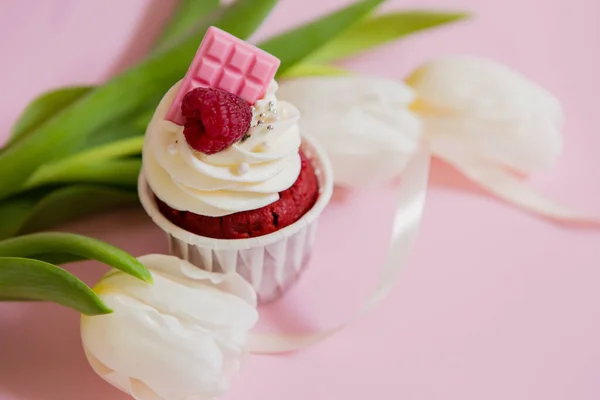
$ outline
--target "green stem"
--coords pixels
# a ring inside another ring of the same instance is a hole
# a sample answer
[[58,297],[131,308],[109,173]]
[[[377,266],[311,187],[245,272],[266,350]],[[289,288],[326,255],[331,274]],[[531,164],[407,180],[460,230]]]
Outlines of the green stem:
[[16,237],[0,241],[0,257],[14,257],[33,258],[37,255],[50,254],[69,254],[80,257],[80,259],[94,259],[147,282],[152,283],[152,275],[135,257],[116,247],[95,239],[75,234],[50,232],[48,233],[38,233]]

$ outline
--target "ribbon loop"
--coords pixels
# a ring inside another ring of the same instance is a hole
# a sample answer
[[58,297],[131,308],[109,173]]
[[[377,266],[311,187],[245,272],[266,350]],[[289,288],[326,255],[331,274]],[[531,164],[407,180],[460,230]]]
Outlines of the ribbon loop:
[[251,333],[249,338],[248,349],[251,353],[260,354],[270,354],[288,352],[302,349],[316,344],[330,337],[350,324],[381,302],[391,291],[400,273],[407,262],[413,245],[417,237],[424,209],[429,174],[430,158],[429,148],[422,146],[411,159],[402,176],[402,181],[398,187],[396,208],[392,236],[387,259],[380,269],[380,276],[375,290],[358,311],[347,321],[333,328],[323,331],[299,335],[271,334]]
[[544,217],[560,221],[600,226],[600,217],[590,216],[562,205],[538,193],[526,183],[519,180],[500,165],[482,158],[475,155],[468,156],[463,153],[456,153],[447,148],[439,146],[433,150],[433,154],[446,161],[457,169],[465,176],[499,198],[522,209]]

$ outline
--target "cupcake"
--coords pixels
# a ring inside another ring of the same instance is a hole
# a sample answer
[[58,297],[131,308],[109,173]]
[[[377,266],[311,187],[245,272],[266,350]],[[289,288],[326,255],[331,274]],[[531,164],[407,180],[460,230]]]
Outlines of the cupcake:
[[317,143],[299,131],[300,112],[292,104],[276,99],[277,85],[274,77],[280,62],[275,57],[219,29],[210,27],[185,77],[168,91],[159,104],[147,129],[143,152],[143,166],[138,185],[141,204],[152,219],[167,235],[170,253],[208,271],[225,273],[236,271],[252,284],[262,304],[277,299],[294,283],[309,261],[315,238],[318,217],[331,198],[333,182],[329,162]]

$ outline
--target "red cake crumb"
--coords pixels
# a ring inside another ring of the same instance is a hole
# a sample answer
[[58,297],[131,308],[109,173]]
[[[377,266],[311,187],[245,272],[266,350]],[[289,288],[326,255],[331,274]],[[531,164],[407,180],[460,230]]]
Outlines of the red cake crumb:
[[292,224],[300,219],[306,212],[312,208],[318,198],[318,183],[313,166],[301,151],[302,165],[300,175],[292,187],[280,193],[280,200],[259,209],[241,212],[220,217],[210,217],[173,209],[157,198],[157,202],[161,213],[174,224],[188,231],[202,236],[219,239],[242,239],[269,234]]

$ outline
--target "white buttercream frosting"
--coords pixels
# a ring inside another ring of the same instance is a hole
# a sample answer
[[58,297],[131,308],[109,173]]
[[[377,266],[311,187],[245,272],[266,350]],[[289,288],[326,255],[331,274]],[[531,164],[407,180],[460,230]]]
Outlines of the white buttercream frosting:
[[300,173],[301,161],[299,154],[301,138],[298,126],[299,112],[293,105],[276,99],[277,84],[274,80],[270,85],[265,96],[254,104],[252,127],[248,130],[249,137],[216,154],[208,155],[193,150],[187,143],[183,134],[183,127],[164,119],[179,87],[179,83],[173,86],[162,99],[147,129],[143,152],[143,171],[152,190],[160,199],[174,209],[215,217],[261,208],[278,200],[280,193],[293,185]]

